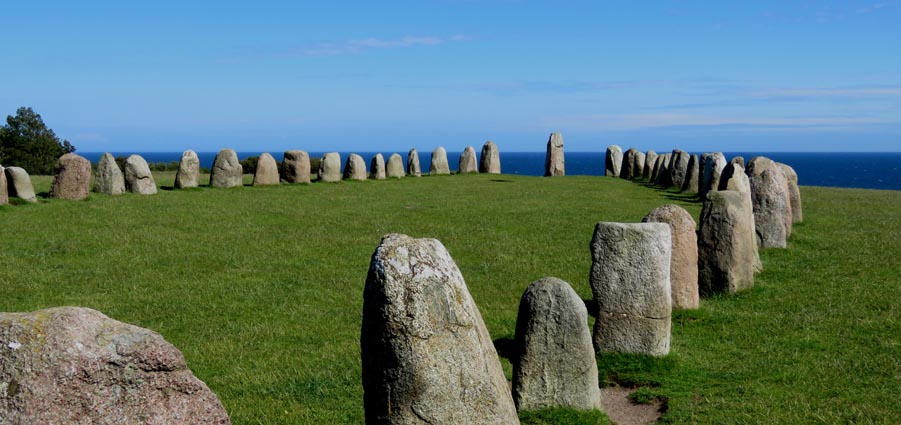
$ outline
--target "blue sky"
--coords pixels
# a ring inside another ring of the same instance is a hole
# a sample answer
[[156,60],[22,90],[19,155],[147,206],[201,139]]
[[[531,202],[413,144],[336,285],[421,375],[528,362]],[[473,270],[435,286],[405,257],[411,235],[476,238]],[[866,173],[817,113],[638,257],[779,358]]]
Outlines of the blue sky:
[[551,131],[563,132],[567,151],[599,151],[611,144],[642,149],[708,151],[901,151],[901,0],[708,2],[692,1],[611,1],[422,0],[373,2],[79,2],[7,2],[0,27],[4,53],[0,68],[0,115],[13,114],[18,106],[32,106],[56,132],[82,151],[215,151],[227,146],[242,151],[282,151],[287,149],[359,151],[428,151],[441,144],[451,152],[492,139],[505,151],[542,151]]

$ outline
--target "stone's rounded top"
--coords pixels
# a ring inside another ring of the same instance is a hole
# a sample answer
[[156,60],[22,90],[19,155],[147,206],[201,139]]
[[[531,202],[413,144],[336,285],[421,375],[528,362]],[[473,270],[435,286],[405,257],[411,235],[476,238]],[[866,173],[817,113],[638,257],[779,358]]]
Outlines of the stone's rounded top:
[[608,145],[606,149],[608,153],[611,152],[623,152],[621,147],[617,145]]
[[197,158],[198,156],[196,152],[194,150],[188,149],[189,150],[185,150],[182,155],[182,158]]
[[262,153],[258,158],[253,181],[253,186],[268,185],[278,185],[280,182],[278,167],[277,163],[270,153]]
[[652,210],[647,216],[642,219],[643,224],[644,223],[654,222],[676,224],[687,226],[690,225],[693,229],[695,226],[695,221],[689,212],[680,206],[673,204],[666,204]]
[[439,146],[433,150],[433,155],[437,153],[439,154],[441,153],[445,153],[446,155],[446,151],[444,147],[440,146]]
[[798,176],[795,170],[790,166],[786,164],[782,163],[776,162],[776,164],[780,169],[788,181],[793,182],[797,184],[798,180]]
[[569,301],[571,305],[562,306],[587,316],[587,309],[579,296],[568,282],[558,278],[547,276],[533,282],[529,285],[521,298],[523,302],[528,301],[534,301],[538,299],[561,299]]
[[91,173],[91,165],[88,160],[74,153],[68,153],[61,156],[58,160],[55,169],[55,175],[51,185],[50,193],[50,197],[73,200],[81,200],[87,198],[90,189]]
[[497,149],[497,144],[494,142],[490,140],[489,140],[484,143],[483,148],[486,147]]
[[762,156],[758,156],[753,158],[748,162],[746,171],[750,178],[751,177],[761,175],[765,171],[771,167],[775,165],[775,162],[769,158]]
[[408,152],[408,155],[416,155],[418,153],[416,149],[415,148],[411,148]]
[[563,146],[563,137],[561,133],[555,132],[550,134],[548,144],[549,148],[551,146],[558,148],[562,148]]
[[459,162],[459,173],[477,173],[478,171],[477,156],[475,150],[472,146],[467,146],[462,153]]
[[445,175],[450,173],[446,150],[440,146],[432,150],[429,174],[432,175]]

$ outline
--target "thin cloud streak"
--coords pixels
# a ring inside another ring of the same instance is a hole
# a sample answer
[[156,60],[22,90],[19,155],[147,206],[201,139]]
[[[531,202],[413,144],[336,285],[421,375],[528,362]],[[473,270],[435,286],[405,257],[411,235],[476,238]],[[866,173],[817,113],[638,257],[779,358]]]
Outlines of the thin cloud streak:
[[563,128],[596,131],[630,131],[670,127],[708,127],[733,126],[800,128],[823,130],[860,126],[889,125],[901,124],[901,122],[864,117],[836,117],[832,116],[814,117],[772,118],[745,118],[723,117],[695,114],[683,114],[661,113],[659,114],[598,114],[582,116],[556,117],[546,117],[540,120],[542,125],[552,125]]
[[358,54],[368,50],[405,48],[421,46],[435,46],[450,43],[472,41],[472,37],[461,35],[455,35],[449,37],[427,36],[407,36],[395,39],[383,39],[375,38],[357,39],[334,43],[322,43],[295,47],[279,54],[278,56],[331,56],[347,54]]

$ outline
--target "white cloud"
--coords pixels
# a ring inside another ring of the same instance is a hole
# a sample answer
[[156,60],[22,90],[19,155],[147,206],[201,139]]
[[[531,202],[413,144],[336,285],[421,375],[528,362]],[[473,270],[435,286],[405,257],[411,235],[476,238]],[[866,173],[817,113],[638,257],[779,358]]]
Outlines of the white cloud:
[[850,126],[865,126],[883,124],[895,124],[899,123],[879,119],[862,117],[828,117],[755,118],[720,117],[708,115],[662,113],[658,114],[599,114],[580,116],[556,117],[546,117],[540,120],[541,125],[574,130],[607,131],[628,131],[668,127],[699,127],[732,126],[813,128],[822,130],[833,128],[846,128]]
[[869,97],[892,96],[901,96],[901,86],[877,86],[875,87],[819,88],[786,88],[768,89],[750,93],[751,96],[758,97]]

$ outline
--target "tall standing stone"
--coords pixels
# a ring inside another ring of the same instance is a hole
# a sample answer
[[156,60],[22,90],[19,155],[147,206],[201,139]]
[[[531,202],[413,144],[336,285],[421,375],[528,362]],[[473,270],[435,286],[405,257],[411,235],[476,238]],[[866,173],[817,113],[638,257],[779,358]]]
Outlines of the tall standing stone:
[[236,152],[233,149],[227,148],[220,151],[215,158],[210,177],[210,186],[218,188],[222,188],[239,187],[243,186],[243,168],[238,159]]
[[478,168],[476,154],[475,149],[471,146],[467,146],[462,153],[459,162],[458,172],[461,174],[468,173],[478,173]]
[[341,171],[341,160],[339,152],[331,152],[326,154],[321,158],[317,174],[318,180],[324,182],[336,182],[340,181],[342,176]]
[[694,193],[698,193],[700,189],[700,164],[698,155],[690,155],[688,163],[685,178],[682,187],[682,192]]
[[384,180],[386,177],[385,163],[383,155],[381,153],[377,153],[370,161],[370,173],[369,178],[375,180]]
[[672,185],[681,190],[684,185],[686,177],[688,173],[688,167],[690,159],[690,154],[679,149],[673,149],[671,156],[671,165],[670,169]]
[[700,199],[706,199],[706,193],[711,190],[718,190],[721,173],[727,165],[724,155],[720,152],[704,153],[701,160],[702,173],[700,191],[698,194]]
[[104,153],[99,161],[94,183],[94,191],[98,193],[103,193],[109,195],[120,195],[125,193],[125,189],[124,176],[112,154],[108,153]]
[[734,156],[729,162],[729,164],[736,164],[741,165],[744,170],[745,167],[745,161],[744,157],[740,156]]
[[632,179],[641,179],[643,176],[643,170],[645,165],[646,157],[645,153],[638,151],[634,155],[634,162],[632,174]]
[[651,211],[641,222],[651,222],[664,223],[670,226],[672,238],[670,273],[672,304],[673,308],[686,309],[697,309],[699,305],[698,274],[698,250],[696,228],[696,224],[690,213],[681,207],[671,204],[667,204]]
[[788,191],[793,223],[801,223],[803,219],[802,205],[801,196],[798,183],[798,176],[795,170],[789,165],[782,163],[776,163],[780,168],[787,181],[788,187]]
[[8,186],[7,179],[4,167],[0,166],[0,205],[9,205],[8,192]]
[[635,156],[638,151],[634,148],[629,148],[623,155],[621,163],[620,177],[624,179],[630,179],[634,176]]
[[405,175],[403,160],[400,154],[394,153],[389,158],[387,162],[386,169],[386,174],[387,178],[403,178]]
[[670,345],[671,315],[672,305],[671,301],[670,268],[672,239],[669,226],[663,223],[647,223],[633,224],[598,222],[591,244],[592,258],[590,281],[595,302],[599,310],[593,333],[594,344],[598,352],[618,352],[662,356],[668,354]]
[[262,153],[259,157],[256,166],[252,186],[275,185],[280,184],[280,180],[278,164],[272,155],[268,153]]
[[281,166],[280,175],[280,180],[290,184],[301,183],[311,183],[311,163],[309,155],[306,151],[300,150],[289,150],[284,153],[283,161]]
[[[747,211],[752,211],[750,220],[753,226],[753,211],[750,182],[743,167],[743,161],[739,162],[732,161],[728,164],[724,170],[721,176],[718,190],[739,192],[742,196]],[[754,262],[754,268],[756,272],[763,271],[763,266],[760,260],[758,246],[754,242],[753,247],[755,261]]]
[[440,146],[433,150],[431,155],[430,168],[429,175],[446,175],[450,173],[446,150]]
[[408,151],[407,164],[407,175],[411,176],[420,177],[421,175],[421,169],[419,156],[417,151],[415,148]]
[[180,189],[198,187],[199,185],[200,165],[199,158],[194,150],[186,150],[182,154],[176,174],[174,185],[174,187]]
[[497,174],[501,174],[501,166],[498,147],[493,141],[487,141],[482,147],[479,170],[480,173]]
[[147,163],[144,158],[138,155],[130,155],[125,162],[125,169],[124,173],[126,189],[130,192],[143,195],[152,195],[157,193],[157,188],[152,174]]
[[8,167],[4,169],[7,178],[8,192],[8,196],[13,196],[29,202],[35,203],[37,200],[30,177],[26,170],[19,167]]
[[564,144],[562,134],[558,133],[551,133],[547,145],[545,165],[545,176],[565,176]]
[[73,153],[68,153],[63,155],[59,158],[55,168],[55,174],[49,194],[51,198],[56,198],[72,200],[81,200],[86,199],[90,190],[91,176],[91,166],[90,161],[80,156]]
[[655,151],[650,150],[646,153],[644,165],[642,172],[642,177],[645,179],[652,179],[653,172],[655,167],[658,155]]
[[514,360],[512,389],[513,399],[518,410],[538,410],[557,407],[565,407],[584,410],[600,409],[600,396],[596,358],[589,329],[587,325],[587,310],[583,301],[567,282],[553,277],[546,277],[531,283],[521,298],[516,327],[515,343],[519,357]]
[[657,177],[655,183],[660,186],[665,187],[669,187],[673,186],[672,175],[673,157],[672,153],[667,153],[662,156],[661,164],[659,168]]
[[660,172],[663,167],[663,163],[666,156],[665,154],[657,155],[654,165],[652,169],[651,174],[649,181],[656,184],[657,179],[659,178]]
[[436,239],[414,239],[404,235],[392,234],[384,237],[372,256],[364,291],[361,349],[365,418],[367,424],[519,424],[517,413],[496,352],[478,309],[472,299],[460,271],[443,245]]
[[733,191],[722,191],[710,190],[707,195],[702,208],[698,237],[698,256],[699,290],[702,295],[708,295],[719,292],[733,293],[754,287],[754,272],[758,261],[754,229],[753,213],[749,207],[743,194]]
[[617,145],[611,145],[606,148],[605,157],[605,176],[610,177],[618,177],[621,175],[621,171],[623,156],[623,152],[621,147]]
[[758,246],[762,248],[786,248],[786,239],[791,235],[792,218],[790,200],[788,192],[788,184],[780,168],[770,159],[763,157],[755,157],[748,164],[748,173],[751,189],[751,195]]
[[360,155],[353,153],[349,155],[344,168],[343,176],[344,180],[366,181],[367,177],[367,172],[365,162]]

